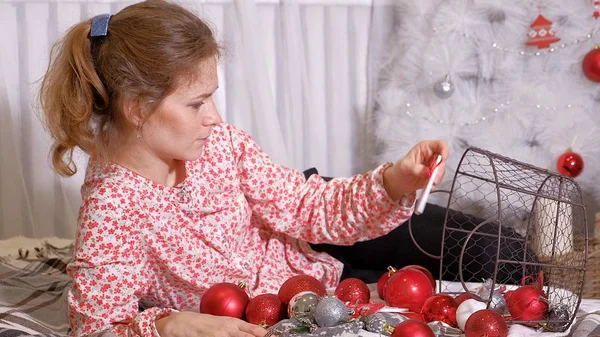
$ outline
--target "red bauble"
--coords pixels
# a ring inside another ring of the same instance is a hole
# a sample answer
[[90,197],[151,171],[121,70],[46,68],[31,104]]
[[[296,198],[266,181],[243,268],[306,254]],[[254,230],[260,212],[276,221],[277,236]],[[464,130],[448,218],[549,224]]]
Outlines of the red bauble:
[[423,314],[419,313],[411,312],[402,312],[401,315],[405,316],[410,319],[425,322],[425,318],[424,320]]
[[503,317],[496,311],[489,309],[485,309],[474,312],[468,319],[465,325],[465,337],[480,337],[484,336],[503,337],[508,337],[508,327]]
[[398,270],[391,266],[388,266],[388,271],[380,277],[377,283],[377,290],[379,298],[385,301],[384,294],[384,288],[387,282],[392,275]]
[[[511,316],[512,320],[519,321],[537,321],[544,320],[548,312],[549,307],[548,302],[543,291],[536,286],[530,285],[525,285],[513,291],[509,291],[504,294],[505,302]],[[535,325],[538,323],[530,322],[532,323],[524,322],[525,325]]]
[[600,82],[600,50],[597,46],[585,56],[582,63],[583,71],[586,77],[591,80],[596,82]]
[[248,304],[245,311],[246,315],[246,319],[249,323],[266,326],[271,326],[285,318],[286,309],[282,302],[279,299],[277,295],[271,294],[261,294],[251,299]]
[[408,269],[413,268],[411,269],[416,269],[422,272],[426,275],[427,275],[431,282],[433,287],[435,288],[436,284],[436,283],[435,279],[430,271],[424,267],[419,265],[409,265],[402,268],[403,269]]
[[370,299],[370,291],[366,283],[361,280],[357,278],[347,278],[339,283],[335,290],[335,296],[339,299],[345,303],[356,304],[365,304],[369,303]]
[[447,295],[438,294],[430,297],[424,303],[421,312],[423,315],[426,322],[440,321],[448,324],[454,327],[458,327],[456,316],[456,312],[458,305],[455,300],[455,299]]
[[436,337],[433,331],[426,323],[417,320],[409,319],[398,324],[395,328],[393,333],[390,337]]
[[313,277],[308,275],[297,275],[290,278],[283,283],[278,293],[278,297],[283,304],[287,306],[292,297],[299,293],[304,291],[308,291],[313,292],[320,296],[324,296],[326,294],[326,290],[324,286],[320,281]]
[[557,170],[563,175],[574,178],[580,175],[583,170],[584,166],[584,162],[582,157],[578,153],[569,151],[562,154],[557,161]]
[[470,299],[475,298],[468,293],[463,293],[459,295],[455,298],[455,300],[458,306],[459,305],[466,300]]
[[205,292],[201,299],[200,310],[201,313],[209,314],[219,316],[228,316],[238,318],[243,318],[246,306],[249,301],[249,297],[243,289],[243,286],[239,286],[232,283],[223,282],[213,285]]
[[416,269],[410,268],[397,271],[388,281],[384,290],[384,297],[388,305],[393,307],[406,308],[414,312],[420,312],[423,304],[434,292],[434,288],[427,275]]

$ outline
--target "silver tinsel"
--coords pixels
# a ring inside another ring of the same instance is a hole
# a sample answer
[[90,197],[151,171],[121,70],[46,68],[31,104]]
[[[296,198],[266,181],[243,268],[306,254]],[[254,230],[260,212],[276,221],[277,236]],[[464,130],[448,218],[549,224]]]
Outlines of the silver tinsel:
[[335,326],[348,319],[349,311],[344,302],[339,299],[335,297],[325,297],[318,302],[315,309],[315,319],[317,323],[320,327],[330,327]]
[[393,328],[402,322],[408,320],[407,317],[400,314],[383,312],[379,312],[363,317],[362,319],[365,323],[365,329],[370,332],[376,333],[388,336],[391,334],[391,330],[388,328]]
[[453,92],[454,94],[455,87],[450,75],[447,75],[445,78],[434,84],[433,90],[436,96],[441,99],[446,99],[452,96]]

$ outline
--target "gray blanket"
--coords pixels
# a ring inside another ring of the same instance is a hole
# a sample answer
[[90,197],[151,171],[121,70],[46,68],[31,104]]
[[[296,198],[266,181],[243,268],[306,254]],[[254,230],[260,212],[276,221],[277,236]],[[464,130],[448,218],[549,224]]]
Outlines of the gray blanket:
[[[0,337],[35,336],[49,336],[56,337],[69,335],[67,301],[66,296],[71,282],[66,273],[66,266],[72,254],[72,247],[58,248],[46,243],[30,252],[22,252],[18,258],[0,258]],[[583,300],[576,323],[571,327],[569,336],[578,337],[587,337],[600,336],[600,300]],[[354,335],[367,337],[377,335],[361,330]],[[339,335],[344,337],[353,335],[347,331],[340,331]],[[515,337],[528,336],[525,334],[511,334]],[[537,334],[543,336],[546,334]]]

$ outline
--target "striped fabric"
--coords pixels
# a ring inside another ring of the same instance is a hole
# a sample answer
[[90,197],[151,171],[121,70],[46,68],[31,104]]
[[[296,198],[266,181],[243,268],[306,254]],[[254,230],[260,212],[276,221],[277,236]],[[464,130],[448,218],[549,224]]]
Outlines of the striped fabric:
[[[62,248],[58,248],[44,241],[39,247],[14,253],[20,258],[6,257],[0,257],[0,337],[37,336],[59,337],[68,336],[70,331],[68,324],[67,307],[67,294],[70,284],[70,280],[66,273],[66,265],[70,260],[72,252],[72,245]],[[538,334],[527,328],[519,329],[515,325],[510,329],[509,337],[550,336],[594,337],[600,335],[600,300],[583,300],[580,309],[576,322],[571,328],[569,334]],[[344,334],[339,337],[379,337],[362,329],[357,335]],[[110,333],[101,333],[98,337],[111,337]],[[373,289],[372,295],[376,296],[375,286],[371,285]]]

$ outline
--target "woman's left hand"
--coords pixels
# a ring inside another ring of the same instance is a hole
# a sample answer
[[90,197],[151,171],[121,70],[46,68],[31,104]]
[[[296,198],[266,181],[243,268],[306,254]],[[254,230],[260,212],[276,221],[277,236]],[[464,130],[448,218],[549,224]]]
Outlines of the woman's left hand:
[[435,160],[438,154],[442,156],[442,161],[439,167],[434,186],[442,180],[445,168],[445,162],[448,156],[449,151],[447,142],[443,140],[430,140],[417,143],[405,156],[384,172],[383,177],[384,187],[389,195],[393,200],[397,200],[404,196],[423,188],[426,186],[428,180],[427,171],[433,160]]

